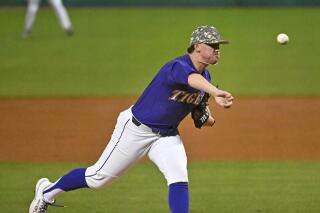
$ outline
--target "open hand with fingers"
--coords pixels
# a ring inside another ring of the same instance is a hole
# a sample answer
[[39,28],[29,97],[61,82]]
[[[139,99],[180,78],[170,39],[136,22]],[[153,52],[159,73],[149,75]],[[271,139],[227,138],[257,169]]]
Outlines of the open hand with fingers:
[[217,104],[224,107],[225,108],[230,108],[233,103],[234,98],[229,92],[218,89],[215,91],[215,95],[214,97]]

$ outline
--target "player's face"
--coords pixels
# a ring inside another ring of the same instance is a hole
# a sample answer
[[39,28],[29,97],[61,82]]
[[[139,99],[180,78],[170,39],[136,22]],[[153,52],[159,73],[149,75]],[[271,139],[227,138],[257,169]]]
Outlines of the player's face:
[[219,44],[207,44],[202,43],[199,47],[200,47],[200,54],[204,62],[206,62],[210,64],[216,64],[218,61],[220,57],[220,53]]

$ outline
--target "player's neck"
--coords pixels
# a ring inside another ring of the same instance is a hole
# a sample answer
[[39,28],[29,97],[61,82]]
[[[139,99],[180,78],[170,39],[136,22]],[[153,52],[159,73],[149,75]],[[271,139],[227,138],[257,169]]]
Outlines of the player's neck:
[[204,70],[209,64],[202,61],[201,60],[198,56],[199,55],[197,55],[193,53],[189,54],[191,60],[194,66],[198,72],[202,73]]

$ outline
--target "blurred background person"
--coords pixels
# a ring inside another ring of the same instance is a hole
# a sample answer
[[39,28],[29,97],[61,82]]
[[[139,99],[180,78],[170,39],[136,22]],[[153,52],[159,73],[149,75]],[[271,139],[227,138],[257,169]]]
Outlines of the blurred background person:
[[[68,14],[67,11],[62,2],[62,0],[48,0],[49,4],[52,6],[59,21],[61,26],[67,35],[71,36],[73,33],[72,25]],[[24,30],[23,34],[23,38],[27,38],[31,36],[33,25],[34,22],[41,2],[41,0],[28,0],[27,13],[26,13]]]

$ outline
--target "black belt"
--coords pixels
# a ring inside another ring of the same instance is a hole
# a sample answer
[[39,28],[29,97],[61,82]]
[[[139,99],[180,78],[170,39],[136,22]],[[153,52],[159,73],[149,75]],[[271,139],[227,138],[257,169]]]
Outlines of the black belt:
[[[163,137],[172,136],[178,135],[179,133],[177,129],[162,130],[148,127],[152,130],[153,133],[158,134]],[[139,121],[133,116],[132,117],[132,121],[135,125],[139,127],[142,123]]]
[[133,115],[132,117],[132,121],[136,126],[140,126],[141,125],[141,121],[140,123]]

